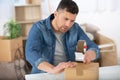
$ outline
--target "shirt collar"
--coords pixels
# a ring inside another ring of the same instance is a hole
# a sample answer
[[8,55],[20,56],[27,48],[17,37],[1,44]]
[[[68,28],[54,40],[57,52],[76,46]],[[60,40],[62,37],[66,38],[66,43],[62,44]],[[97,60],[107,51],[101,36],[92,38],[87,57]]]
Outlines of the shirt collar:
[[46,19],[46,23],[48,30],[51,30],[52,29],[51,20],[54,19],[54,14],[52,14]]

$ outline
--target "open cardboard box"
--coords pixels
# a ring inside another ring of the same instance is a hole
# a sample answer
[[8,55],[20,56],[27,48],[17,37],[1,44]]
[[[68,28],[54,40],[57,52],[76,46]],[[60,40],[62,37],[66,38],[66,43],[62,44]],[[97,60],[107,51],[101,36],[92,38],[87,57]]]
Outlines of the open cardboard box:
[[95,35],[95,39],[94,42],[99,45],[108,44],[114,44],[111,46],[109,46],[105,48],[101,48],[100,51],[101,59],[100,57],[99,64],[101,66],[113,66],[118,64],[117,55],[117,47],[115,41],[110,38],[104,34],[103,34],[99,32],[98,31]]
[[18,47],[21,52],[24,58],[23,51],[22,38],[22,37],[14,39],[2,39],[5,37],[1,36],[0,37],[0,61],[5,62],[10,62],[15,60],[14,56],[15,58],[15,53],[19,53],[17,52],[19,51],[16,52],[17,48],[18,49]]

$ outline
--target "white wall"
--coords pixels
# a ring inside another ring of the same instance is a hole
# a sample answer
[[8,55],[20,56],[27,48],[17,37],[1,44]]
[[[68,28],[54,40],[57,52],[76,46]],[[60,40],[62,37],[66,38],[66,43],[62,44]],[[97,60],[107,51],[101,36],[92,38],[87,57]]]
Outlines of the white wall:
[[3,35],[3,27],[4,23],[5,23],[11,19],[12,18],[13,18],[14,13],[13,9],[13,7],[14,9],[12,0],[0,0],[0,36]]

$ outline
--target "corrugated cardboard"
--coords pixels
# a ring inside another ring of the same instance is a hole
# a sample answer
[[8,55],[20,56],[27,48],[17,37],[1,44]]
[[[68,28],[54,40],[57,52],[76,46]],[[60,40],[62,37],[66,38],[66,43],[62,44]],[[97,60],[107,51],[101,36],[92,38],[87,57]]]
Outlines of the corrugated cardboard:
[[99,78],[99,64],[97,63],[92,63],[88,64],[82,63],[77,63],[77,66],[73,68],[69,68],[65,69],[65,80],[98,80]]
[[[20,38],[12,39],[3,39],[3,37],[0,37],[0,61],[10,62],[14,60],[16,50],[19,48],[22,53],[23,53],[23,49],[22,40],[21,36]],[[23,54],[22,54],[22,55],[23,55]]]

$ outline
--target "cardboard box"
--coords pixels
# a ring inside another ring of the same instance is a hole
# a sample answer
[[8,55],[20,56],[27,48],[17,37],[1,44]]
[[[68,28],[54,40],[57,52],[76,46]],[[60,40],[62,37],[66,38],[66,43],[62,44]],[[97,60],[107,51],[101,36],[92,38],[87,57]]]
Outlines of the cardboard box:
[[36,4],[40,5],[42,1],[43,0],[26,0],[28,4]]
[[99,78],[99,64],[97,63],[83,64],[85,63],[77,63],[77,66],[73,68],[69,68],[65,69],[65,80],[98,80]]
[[[22,37],[14,39],[3,39],[3,37],[0,37],[0,61],[6,62],[10,62],[15,60],[15,52],[17,55],[18,51],[15,51],[19,48],[21,52],[23,57],[24,57],[23,54],[23,48],[22,41]],[[18,54],[18,56],[19,56],[19,55]]]
[[22,27],[22,35],[23,37],[27,37],[32,26],[32,24],[23,24],[21,25]]
[[100,53],[101,57],[99,61],[99,65],[103,67],[104,66],[111,66],[118,65],[117,51],[117,46],[115,41],[107,36],[108,35],[103,34],[99,32],[95,34],[95,39],[96,37],[95,42],[95,43],[99,45],[106,44],[110,44],[108,43],[113,44],[113,46],[100,49]]

